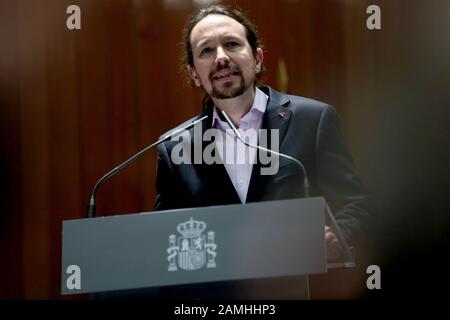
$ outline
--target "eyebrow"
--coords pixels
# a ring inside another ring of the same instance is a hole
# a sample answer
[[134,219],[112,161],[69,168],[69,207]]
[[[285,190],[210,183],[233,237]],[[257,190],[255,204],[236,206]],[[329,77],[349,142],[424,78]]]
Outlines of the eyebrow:
[[196,47],[198,48],[202,47],[206,45],[210,42],[212,41],[210,39],[206,39],[202,40],[204,39],[201,40],[198,42]]
[[[222,38],[226,40],[242,41],[242,39],[240,39],[240,37],[233,35],[227,34],[229,35],[224,35]],[[199,48],[204,47],[202,46],[208,45],[211,41],[211,39],[207,38],[209,39],[202,39],[198,42],[196,47]]]

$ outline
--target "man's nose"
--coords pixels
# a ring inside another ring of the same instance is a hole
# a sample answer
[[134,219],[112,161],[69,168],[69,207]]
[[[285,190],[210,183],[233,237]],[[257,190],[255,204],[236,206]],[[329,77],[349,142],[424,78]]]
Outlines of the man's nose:
[[225,51],[224,51],[222,47],[218,46],[220,47],[217,48],[216,57],[215,63],[223,66],[228,63],[230,61],[228,56]]

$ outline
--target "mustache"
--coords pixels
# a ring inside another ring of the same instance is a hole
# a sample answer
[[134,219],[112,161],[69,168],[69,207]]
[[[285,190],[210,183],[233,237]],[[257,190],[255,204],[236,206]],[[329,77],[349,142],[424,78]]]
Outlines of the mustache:
[[241,70],[238,67],[230,65],[230,64],[223,65],[225,66],[220,65],[213,70],[209,73],[209,78],[211,81],[217,72],[224,70],[228,70],[232,71],[237,72],[240,74],[241,74]]

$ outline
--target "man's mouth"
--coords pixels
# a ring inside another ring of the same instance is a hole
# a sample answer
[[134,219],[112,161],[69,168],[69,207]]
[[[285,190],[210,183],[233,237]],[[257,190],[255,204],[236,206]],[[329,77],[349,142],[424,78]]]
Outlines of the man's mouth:
[[214,75],[212,79],[215,80],[227,80],[235,76],[239,75],[239,72],[237,71],[220,71]]

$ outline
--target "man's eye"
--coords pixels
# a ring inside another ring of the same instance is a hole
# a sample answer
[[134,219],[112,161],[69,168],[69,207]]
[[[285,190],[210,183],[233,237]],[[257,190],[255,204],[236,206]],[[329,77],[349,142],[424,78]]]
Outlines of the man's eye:
[[232,41],[227,43],[227,47],[232,48],[239,46],[239,43]]
[[202,51],[201,49],[200,56],[201,56],[205,54],[206,54],[210,53],[212,49],[208,47],[206,49],[205,47]]

